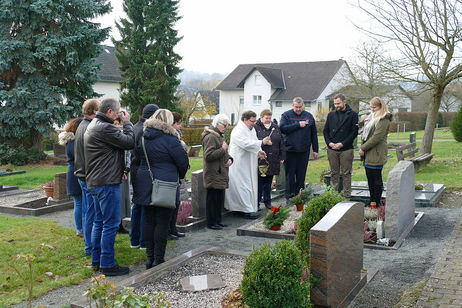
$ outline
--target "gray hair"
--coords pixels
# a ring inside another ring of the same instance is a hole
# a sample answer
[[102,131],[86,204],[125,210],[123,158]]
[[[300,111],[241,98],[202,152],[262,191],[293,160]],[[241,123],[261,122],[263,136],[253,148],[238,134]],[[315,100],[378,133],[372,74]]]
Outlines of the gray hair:
[[296,97],[293,99],[293,103],[297,103],[298,104],[302,103],[303,104],[304,102],[302,97]]
[[169,125],[173,125],[174,121],[174,118],[172,112],[167,109],[159,109],[149,118],[152,119],[157,119],[168,124]]
[[230,121],[227,115],[225,114],[217,114],[213,119],[212,124],[213,128],[214,126],[215,128],[218,123],[223,124],[230,124]]
[[117,108],[120,107],[120,104],[116,99],[112,98],[106,98],[102,100],[100,105],[99,107],[99,111],[105,114],[111,109],[111,110],[116,111]]
[[253,117],[256,117],[257,116],[256,113],[250,110],[246,111],[244,111],[241,116],[241,120],[244,121],[244,120],[248,120]]

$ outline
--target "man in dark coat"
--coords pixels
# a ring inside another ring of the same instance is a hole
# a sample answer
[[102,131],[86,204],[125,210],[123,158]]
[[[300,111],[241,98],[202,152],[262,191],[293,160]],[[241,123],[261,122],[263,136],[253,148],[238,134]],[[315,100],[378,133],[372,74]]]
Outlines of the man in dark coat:
[[[128,267],[120,267],[115,263],[114,241],[121,219],[121,197],[120,186],[122,179],[127,177],[125,169],[124,150],[130,150],[134,148],[134,140],[133,125],[130,121],[130,115],[125,111],[120,111],[120,104],[116,99],[108,98],[102,101],[96,116],[88,126],[84,136],[84,143],[86,178],[86,184],[93,197],[95,210],[95,217],[92,235],[92,263],[96,269],[100,267],[102,273],[108,276],[126,275],[129,271]],[[112,123],[119,117],[119,111],[123,122],[123,132]]]
[[288,199],[299,193],[300,189],[303,189],[305,185],[305,180],[311,146],[313,147],[313,156],[315,160],[318,156],[318,146],[317,131],[314,118],[312,114],[304,110],[304,103],[302,97],[297,97],[293,99],[292,110],[287,111],[282,114],[280,124],[280,128],[285,137],[284,137],[286,149],[286,159],[284,163],[286,174],[286,186],[285,197]]
[[211,128],[205,128],[202,134],[203,156],[204,156],[203,177],[204,186],[207,190],[206,205],[207,226],[211,229],[216,230],[220,230],[226,225],[222,224],[221,210],[224,204],[224,195],[225,191],[228,187],[229,181],[228,171],[233,161],[227,151],[228,147],[223,135],[227,129],[230,122],[227,116],[223,114],[219,114],[214,117]]
[[344,94],[337,94],[334,98],[334,103],[335,109],[328,114],[326,123],[323,132],[325,141],[328,146],[327,154],[331,170],[331,182],[334,187],[338,187],[339,182],[340,172],[342,173],[343,185],[344,190],[343,194],[345,198],[351,198],[351,188],[352,166],[354,155],[354,150],[353,143],[358,134],[358,115],[347,103]]
[[82,191],[82,208],[83,230],[83,236],[85,244],[85,255],[90,256],[92,252],[91,234],[92,234],[95,211],[93,203],[93,199],[87,187],[86,180],[84,146],[84,135],[90,123],[94,118],[101,102],[97,99],[90,99],[85,101],[82,107],[82,113],[85,117],[78,127],[75,134],[74,153],[75,153],[74,164],[74,174],[77,178]]
[[[133,204],[132,207],[130,227],[130,236],[131,248],[136,248],[145,249],[146,247],[144,242],[144,238],[143,234],[145,217],[144,216],[144,206],[134,203],[132,199]],[[135,138],[135,146],[139,140],[141,140],[143,133],[143,126],[146,120],[150,118],[159,108],[156,104],[148,104],[143,108],[142,117],[141,116],[136,124],[135,124],[133,129]],[[137,194],[138,189],[136,185],[136,176],[140,163],[140,158],[137,152],[133,150],[131,154],[132,159],[131,164],[130,173],[130,177],[131,183],[133,187],[133,195]]]

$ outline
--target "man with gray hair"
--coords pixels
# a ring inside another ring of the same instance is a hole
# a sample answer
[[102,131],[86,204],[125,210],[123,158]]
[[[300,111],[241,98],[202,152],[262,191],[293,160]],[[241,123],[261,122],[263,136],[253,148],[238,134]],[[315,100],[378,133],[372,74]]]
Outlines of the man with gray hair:
[[[127,176],[124,170],[124,150],[130,150],[135,146],[134,139],[133,126],[130,120],[130,115],[125,111],[120,111],[120,104],[116,99],[109,98],[102,100],[96,116],[88,126],[84,136],[84,143],[86,178],[86,184],[93,198],[95,210],[95,216],[92,235],[92,264],[95,269],[100,268],[102,273],[108,276],[126,275],[129,271],[128,267],[121,267],[116,264],[114,256],[114,244],[116,235],[121,219],[121,201],[120,184]],[[113,123],[120,116],[123,120],[123,131],[117,128]]]
[[206,207],[207,227],[214,230],[220,230],[226,226],[222,223],[221,210],[224,204],[224,195],[225,191],[228,187],[229,180],[228,171],[233,162],[232,157],[227,153],[228,146],[224,138],[224,133],[227,129],[230,122],[228,117],[224,114],[219,114],[214,117],[211,128],[206,127],[202,135],[203,156],[204,160],[203,173],[203,180],[204,186],[207,190]]

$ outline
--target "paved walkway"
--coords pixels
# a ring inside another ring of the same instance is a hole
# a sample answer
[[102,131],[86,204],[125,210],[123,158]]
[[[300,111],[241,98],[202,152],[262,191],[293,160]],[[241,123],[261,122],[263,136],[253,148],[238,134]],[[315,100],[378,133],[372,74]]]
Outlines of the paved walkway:
[[462,307],[462,215],[454,227],[452,234],[440,256],[426,285],[421,291],[416,307]]

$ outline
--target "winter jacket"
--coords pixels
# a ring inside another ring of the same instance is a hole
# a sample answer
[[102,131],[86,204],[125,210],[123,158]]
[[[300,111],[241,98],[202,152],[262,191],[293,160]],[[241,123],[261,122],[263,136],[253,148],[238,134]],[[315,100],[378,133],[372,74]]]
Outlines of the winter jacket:
[[85,171],[85,166],[84,143],[84,135],[86,131],[88,126],[92,120],[92,119],[88,117],[84,117],[83,121],[79,125],[76,131],[75,136],[74,151],[75,155],[74,162],[74,174],[79,180],[85,181],[86,174]]
[[285,148],[283,139],[282,134],[279,127],[275,122],[271,122],[271,125],[268,130],[261,121],[261,119],[258,119],[254,127],[256,131],[257,137],[260,141],[271,134],[272,145],[263,145],[262,150],[266,153],[269,166],[268,171],[265,173],[270,176],[277,175],[280,173],[280,161],[285,159]]
[[[133,185],[135,185],[136,181],[136,177],[137,171],[139,167],[140,162],[140,158],[137,154],[136,150],[134,148],[131,152],[131,162],[130,173],[131,177],[130,177],[132,186]],[[135,141],[135,145],[136,145],[143,135],[143,127],[146,120],[145,118],[140,117],[138,121],[134,126],[133,130],[134,132]]]
[[67,195],[73,196],[77,196],[82,194],[81,188],[78,182],[77,178],[74,174],[74,141],[75,137],[73,132],[63,132],[59,134],[59,144],[65,146],[66,156],[67,158],[68,168],[66,176],[66,183]]
[[[189,164],[187,154],[181,145],[177,131],[171,126],[164,122],[157,119],[147,119],[144,124],[145,130],[143,136],[144,136],[146,152],[148,156],[149,164],[154,178],[165,181],[174,182],[185,177]],[[137,156],[140,157],[140,164],[137,173],[133,196],[133,203],[141,205],[148,205],[151,203],[152,183],[151,177],[148,170],[146,158],[143,150],[141,137],[137,142],[135,151]],[[179,188],[177,191],[177,203],[179,200]]]
[[88,126],[84,136],[85,163],[86,177],[86,183],[88,188],[93,188],[104,185],[119,185],[122,181],[122,177],[125,166],[125,159],[124,150],[131,150],[134,146],[134,141],[133,126],[131,122],[127,121],[123,122],[123,132],[113,124],[113,120],[108,117],[103,113],[97,112],[96,116]]
[[[287,152],[305,152],[310,151],[311,144],[313,147],[313,152],[319,152],[318,144],[317,131],[314,118],[311,113],[304,111],[298,116],[292,109],[283,113],[281,117],[280,126],[281,131],[284,135],[285,147]],[[308,124],[302,128],[299,123],[301,121],[308,121]]]
[[222,148],[222,144],[224,140],[224,136],[220,133],[218,129],[213,127],[209,128],[206,127],[202,134],[203,158],[203,183],[205,188],[210,189],[224,189],[228,188],[229,180],[228,174],[229,170],[225,165],[228,159],[232,159],[229,154],[228,151]]
[[328,114],[326,123],[323,132],[325,141],[329,148],[329,143],[342,143],[343,147],[339,151],[343,151],[353,149],[353,143],[358,134],[358,114],[348,105],[346,105],[346,109],[343,111],[332,111]]
[[[365,164],[372,166],[383,166],[387,161],[387,136],[389,131],[389,127],[392,119],[392,113],[387,113],[384,117],[380,119],[374,127],[372,127],[365,142],[361,145],[361,149],[365,152]],[[364,126],[364,122],[360,123],[360,127]]]

